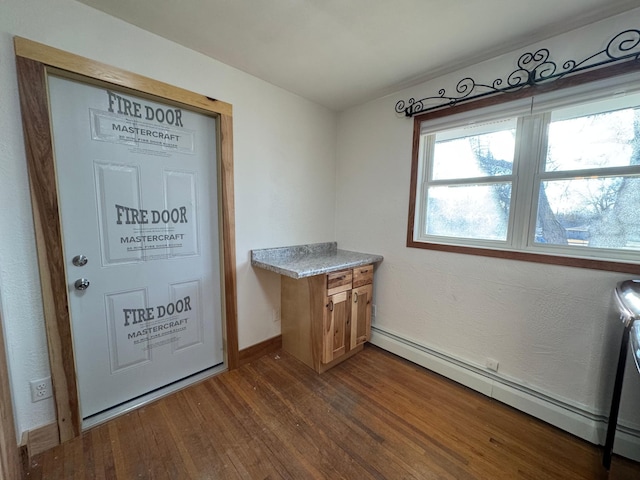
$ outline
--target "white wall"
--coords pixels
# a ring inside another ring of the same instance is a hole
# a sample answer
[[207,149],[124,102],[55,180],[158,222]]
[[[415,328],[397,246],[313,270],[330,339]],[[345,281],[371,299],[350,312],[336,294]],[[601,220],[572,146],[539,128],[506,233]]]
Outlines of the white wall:
[[[512,72],[521,53],[535,50],[540,46],[548,47],[554,60],[561,64],[572,57],[579,61],[605,47],[608,40],[625,28],[638,28],[640,9],[540,43],[533,48],[521,50],[348,110],[340,115],[338,123],[338,145],[336,239],[342,248],[381,254],[385,258],[377,270],[374,300],[378,310],[374,326],[483,370],[488,357],[500,361],[498,376],[594,415],[608,415],[622,326],[612,311],[612,291],[618,281],[633,277],[624,274],[408,248],[406,242],[413,121],[396,114],[394,108],[397,101],[437,94],[441,87],[452,93],[457,82],[468,75],[480,82],[489,83]],[[621,410],[621,424],[640,430],[640,376],[629,361]]]
[[28,381],[49,376],[49,369],[19,105],[12,38],[17,35],[200,93],[233,104],[234,116],[235,204],[238,295],[239,345],[241,349],[280,333],[280,325],[271,321],[271,309],[279,305],[279,277],[275,274],[252,270],[250,262],[250,249],[333,240],[334,230],[336,117],[333,112],[230,67],[70,0],[2,0],[0,8],[0,204],[0,291],[18,434],[56,420],[51,400],[31,403]]

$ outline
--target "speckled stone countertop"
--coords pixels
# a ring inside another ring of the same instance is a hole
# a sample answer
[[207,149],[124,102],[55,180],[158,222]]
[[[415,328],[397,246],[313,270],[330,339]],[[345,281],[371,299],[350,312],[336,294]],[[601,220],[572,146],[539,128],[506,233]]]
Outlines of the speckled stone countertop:
[[251,262],[253,266],[269,270],[296,279],[327,273],[338,270],[381,262],[383,257],[378,255],[341,250],[337,248],[337,242],[323,243],[264,249],[252,250],[251,255]]

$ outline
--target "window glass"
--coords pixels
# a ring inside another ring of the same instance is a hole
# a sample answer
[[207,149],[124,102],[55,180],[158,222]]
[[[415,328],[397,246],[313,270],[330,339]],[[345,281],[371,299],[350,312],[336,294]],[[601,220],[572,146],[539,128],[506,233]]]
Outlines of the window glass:
[[[629,108],[623,110],[604,112],[557,121],[552,121],[549,126],[547,155],[545,163],[545,171],[563,171],[583,169],[628,166],[633,162],[633,147],[635,139],[634,129],[640,128],[640,109]],[[557,115],[562,117],[562,110]]]
[[426,223],[426,235],[432,235],[473,239],[494,240],[504,241],[507,237],[511,188],[511,183],[495,183],[493,184],[446,186],[436,186],[428,189]]
[[432,166],[432,180],[473,178],[512,174],[515,146],[516,118],[479,127],[469,127],[435,134],[435,143]]
[[540,192],[536,227],[535,242],[542,243],[596,248],[640,250],[640,176],[621,177],[578,178],[569,180],[543,181]]

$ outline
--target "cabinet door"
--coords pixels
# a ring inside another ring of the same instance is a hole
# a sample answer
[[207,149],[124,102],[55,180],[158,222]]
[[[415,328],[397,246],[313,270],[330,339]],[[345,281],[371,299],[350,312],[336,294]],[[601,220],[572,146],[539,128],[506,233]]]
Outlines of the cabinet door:
[[351,321],[350,344],[351,349],[370,340],[371,318],[371,307],[372,285],[371,284],[352,289],[351,306]]
[[327,307],[325,311],[324,320],[323,343],[323,348],[322,363],[328,363],[345,354],[348,348],[347,342],[350,315],[349,303],[350,301],[350,291],[346,291],[328,297]]

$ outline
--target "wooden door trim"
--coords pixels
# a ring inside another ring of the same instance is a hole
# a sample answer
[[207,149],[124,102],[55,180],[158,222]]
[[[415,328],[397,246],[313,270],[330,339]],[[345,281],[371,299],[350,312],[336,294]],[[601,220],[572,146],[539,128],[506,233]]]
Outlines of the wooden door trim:
[[22,117],[31,194],[47,339],[58,425],[61,443],[81,434],[82,424],[79,407],[63,252],[52,137],[47,94],[47,74],[51,68],[74,75],[81,75],[88,82],[97,80],[180,104],[217,118],[218,152],[218,171],[220,184],[223,293],[225,319],[223,326],[226,343],[227,366],[231,369],[238,367],[238,348],[233,163],[233,147],[232,106],[226,103],[19,37],[14,40]]
[[22,477],[22,470],[20,458],[14,423],[10,383],[9,379],[2,321],[2,318],[0,314],[0,479],[18,479]]
[[20,37],[14,37],[14,47],[16,56],[30,59],[49,67],[55,67],[93,79],[135,90],[164,99],[168,99],[217,114],[232,116],[232,105],[227,103],[140,75],[42,44]]

